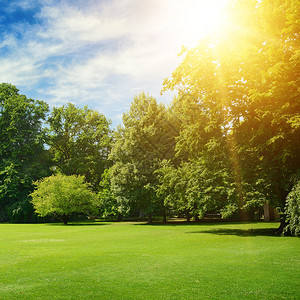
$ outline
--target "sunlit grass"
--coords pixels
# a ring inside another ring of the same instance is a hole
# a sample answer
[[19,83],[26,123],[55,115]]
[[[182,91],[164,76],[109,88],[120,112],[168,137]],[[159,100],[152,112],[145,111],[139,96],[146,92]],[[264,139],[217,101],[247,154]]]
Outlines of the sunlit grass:
[[300,299],[300,238],[284,237],[271,236],[271,229],[278,227],[276,223],[172,225],[144,225],[140,223],[92,223],[83,226],[77,225],[44,224],[28,225],[0,224],[0,299]]

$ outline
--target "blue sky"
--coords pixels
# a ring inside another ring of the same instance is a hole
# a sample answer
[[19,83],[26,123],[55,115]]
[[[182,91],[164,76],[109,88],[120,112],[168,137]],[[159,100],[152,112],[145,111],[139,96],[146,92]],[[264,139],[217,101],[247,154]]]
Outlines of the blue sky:
[[[0,0],[0,82],[7,82],[17,86],[21,93],[32,98],[46,101],[51,107],[71,102],[80,107],[86,105],[103,113],[113,121],[113,127],[121,122],[122,113],[127,111],[134,96],[144,90],[161,102],[168,103],[174,96],[170,93],[160,96],[163,79],[172,73],[181,60],[177,55],[183,45],[193,46],[206,32],[206,22],[194,23],[204,19],[207,9],[206,4],[214,2],[216,8],[221,0],[85,0],[18,0],[14,1]],[[193,29],[197,26],[202,28],[197,32]]]

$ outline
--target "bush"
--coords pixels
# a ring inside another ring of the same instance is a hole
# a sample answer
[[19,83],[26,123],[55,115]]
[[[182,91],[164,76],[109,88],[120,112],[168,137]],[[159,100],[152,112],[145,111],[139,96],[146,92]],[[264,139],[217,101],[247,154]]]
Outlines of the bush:
[[296,236],[300,236],[300,180],[293,188],[288,195],[287,198],[285,209],[286,220],[288,225],[285,228],[284,232],[290,232],[291,234]]

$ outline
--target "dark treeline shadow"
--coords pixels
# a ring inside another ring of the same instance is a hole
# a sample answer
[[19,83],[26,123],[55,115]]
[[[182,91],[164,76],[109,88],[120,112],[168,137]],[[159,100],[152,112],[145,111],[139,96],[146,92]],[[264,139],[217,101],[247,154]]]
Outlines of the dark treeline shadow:
[[[195,226],[212,226],[229,225],[250,224],[266,223],[263,221],[239,221],[219,220],[213,219],[215,220],[209,219],[211,220],[207,220],[191,221],[189,222],[180,220],[176,221],[167,221],[166,223],[162,222],[158,222],[156,221],[152,223],[148,223],[147,221],[136,221],[138,222],[133,225],[144,226]],[[278,224],[278,222],[274,222],[274,227],[275,229]]]
[[105,222],[94,222],[96,223],[81,222],[75,223],[77,222],[73,222],[66,224],[66,225],[60,222],[56,222],[54,223],[47,223],[47,225],[54,226],[64,226],[68,227],[73,226],[100,226],[109,225]]
[[196,231],[187,232],[185,233],[192,234],[205,234],[226,235],[233,235],[242,237],[263,236],[278,236],[276,233],[276,228],[269,228],[249,229],[233,229],[235,228],[228,229],[223,228],[219,229],[214,229],[210,230]]

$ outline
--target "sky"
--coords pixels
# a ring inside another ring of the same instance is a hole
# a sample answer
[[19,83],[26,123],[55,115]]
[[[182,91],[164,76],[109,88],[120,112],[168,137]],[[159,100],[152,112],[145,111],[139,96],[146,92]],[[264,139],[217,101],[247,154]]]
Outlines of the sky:
[[153,96],[160,102],[169,103],[175,94],[171,92],[160,96],[163,79],[170,76],[183,58],[178,56],[183,46],[192,47],[196,46],[198,41],[211,31],[226,0],[65,0],[0,0],[0,82],[12,83],[27,97],[45,101],[52,107],[71,102],[80,107],[86,106],[102,113],[111,120],[113,127],[121,123],[122,114],[128,110],[133,97],[143,91]]

